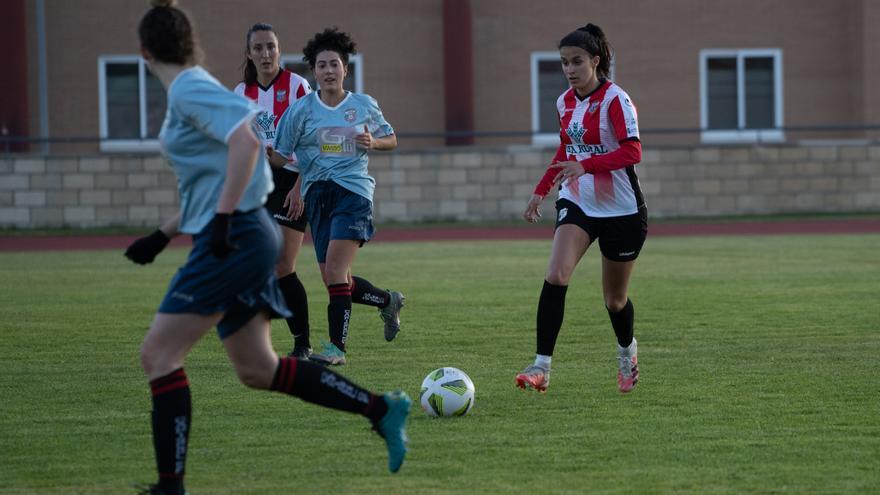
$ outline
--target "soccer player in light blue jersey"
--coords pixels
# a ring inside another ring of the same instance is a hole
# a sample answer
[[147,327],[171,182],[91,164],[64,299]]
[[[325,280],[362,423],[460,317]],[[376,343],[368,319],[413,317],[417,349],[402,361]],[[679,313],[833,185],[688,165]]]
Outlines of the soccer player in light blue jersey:
[[173,6],[173,0],[152,0],[153,6],[138,24],[143,56],[168,93],[168,108],[159,138],[164,153],[177,175],[181,210],[155,232],[134,242],[124,254],[140,265],[150,263],[176,233],[193,235],[193,247],[186,262],[175,275],[145,338],[141,350],[141,364],[149,379],[152,395],[152,430],[159,482],[143,488],[142,494],[177,495],[186,493],[183,484],[192,413],[190,387],[182,364],[196,342],[215,327],[241,382],[250,387],[292,395],[313,403],[366,416],[387,444],[390,471],[398,471],[406,453],[406,422],[411,402],[404,392],[376,394],[321,366],[293,357],[279,358],[271,346],[269,317],[290,315],[273,274],[281,245],[279,228],[262,205],[273,186],[262,146],[251,127],[258,108],[246,99],[231,93],[195,62],[196,47],[191,23],[184,12]]
[[329,292],[328,317],[330,342],[325,344],[322,352],[311,354],[310,359],[332,365],[345,364],[345,349],[352,303],[366,304],[377,307],[384,322],[385,339],[391,342],[400,330],[399,313],[404,304],[404,296],[399,292],[378,289],[365,279],[351,275],[351,267],[359,247],[371,239],[374,234],[372,204],[375,181],[368,173],[368,154],[375,150],[392,150],[398,145],[394,131],[376,102],[371,96],[345,91],[343,81],[347,74],[349,56],[355,53],[355,44],[347,34],[334,28],[328,28],[314,36],[303,50],[303,60],[309,63],[320,89],[291,104],[278,123],[274,151],[270,159],[274,166],[281,166],[295,153],[301,176],[301,189],[291,191],[289,217],[294,218],[302,213],[298,196],[303,195],[317,258],[324,282]]

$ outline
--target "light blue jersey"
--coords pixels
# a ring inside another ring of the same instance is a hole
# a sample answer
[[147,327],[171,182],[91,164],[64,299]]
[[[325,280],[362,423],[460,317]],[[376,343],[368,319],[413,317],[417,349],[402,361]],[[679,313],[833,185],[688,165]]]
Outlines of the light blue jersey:
[[[162,150],[177,175],[181,209],[180,232],[196,234],[209,224],[214,215],[225,180],[228,161],[228,141],[232,133],[244,123],[250,122],[259,110],[252,102],[229,91],[204,69],[198,66],[181,71],[168,88],[166,115],[159,136]],[[265,159],[265,152],[261,151],[253,175],[236,209],[240,211],[248,211],[262,206],[273,187],[270,169]]]
[[302,193],[304,197],[312,183],[319,181],[333,181],[346,189],[372,201],[376,181],[368,174],[368,152],[356,146],[354,139],[357,134],[363,133],[365,125],[375,137],[384,137],[394,134],[394,130],[385,119],[376,101],[368,95],[347,92],[346,97],[335,107],[329,107],[320,100],[319,92],[314,92],[291,104],[278,122],[274,149],[285,156],[295,153],[302,178]]

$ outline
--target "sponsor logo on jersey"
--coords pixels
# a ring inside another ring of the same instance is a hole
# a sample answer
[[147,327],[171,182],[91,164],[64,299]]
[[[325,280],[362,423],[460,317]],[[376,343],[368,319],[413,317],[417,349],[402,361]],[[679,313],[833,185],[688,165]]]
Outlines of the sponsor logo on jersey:
[[631,107],[633,106],[629,98],[627,97],[625,98],[624,99],[624,104],[629,107]]
[[287,96],[287,90],[276,90],[275,94],[275,98],[277,102],[282,102],[286,100]]
[[357,134],[357,130],[352,127],[328,127],[326,128],[320,128],[318,132],[318,141],[320,145],[320,153],[327,154],[353,156],[357,153],[354,139]]
[[574,141],[581,141],[584,134],[587,130],[578,122],[572,122],[570,126],[566,130],[566,132],[570,138]]
[[263,132],[273,131],[274,127],[274,123],[275,119],[274,115],[268,112],[261,112],[255,119],[256,123]]
[[606,146],[599,144],[573,144],[569,145],[566,145],[566,152],[570,155],[580,154],[584,154],[588,153],[592,155],[604,154],[608,152]]
[[587,112],[589,113],[593,113],[599,106],[599,102],[597,101],[593,101],[588,107]]
[[355,121],[357,117],[357,110],[355,109],[347,109],[344,113],[344,118],[347,122],[351,122],[350,123]]

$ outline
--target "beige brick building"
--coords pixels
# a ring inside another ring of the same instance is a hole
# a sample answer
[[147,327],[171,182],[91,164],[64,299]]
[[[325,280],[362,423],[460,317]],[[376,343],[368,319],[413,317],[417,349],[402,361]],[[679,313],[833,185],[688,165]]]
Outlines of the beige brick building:
[[[638,171],[652,216],[721,215],[806,212],[880,211],[880,24],[880,0],[741,0],[724,2],[691,0],[633,0],[628,2],[483,0],[357,0],[329,2],[250,0],[178,0],[196,21],[207,68],[229,87],[239,81],[246,29],[257,21],[271,22],[279,35],[284,61],[297,70],[302,45],[316,30],[335,25],[353,35],[359,49],[348,86],[376,97],[402,143],[397,152],[373,156],[370,172],[377,178],[376,211],[377,220],[489,220],[516,218],[557,144],[554,100],[565,87],[555,46],[565,33],[589,21],[602,26],[615,48],[613,79],[626,89],[638,106],[645,154]],[[1,65],[9,71],[0,81],[0,136],[46,137],[51,143],[33,142],[25,152],[8,152],[14,142],[0,142],[0,227],[154,225],[176,208],[175,178],[158,154],[154,138],[164,113],[164,94],[139,59],[136,27],[148,0],[6,0],[0,20],[0,40],[6,41]]]
[[[794,141],[807,138],[866,137],[866,132],[805,132],[801,127],[880,125],[880,4],[875,0],[756,0],[718,1],[680,0],[611,2],[587,0],[344,0],[333,2],[258,0],[179,0],[196,21],[207,67],[229,87],[239,81],[246,29],[259,20],[275,25],[286,61],[296,61],[306,40],[322,27],[335,25],[351,33],[360,49],[351,86],[376,97],[407,148],[442,145],[444,140],[417,138],[450,130],[470,130],[485,134],[514,132],[520,135],[480,138],[482,144],[530,143],[532,132],[553,134],[554,112],[551,103],[564,84],[554,51],[563,34],[590,21],[603,27],[615,48],[614,79],[630,93],[639,108],[645,144],[690,144],[733,141]],[[12,60],[14,73],[27,73],[26,79],[6,78],[2,94],[27,95],[27,116],[4,111],[2,126],[12,130],[16,119],[25,121],[26,135],[56,138],[105,136],[105,150],[132,132],[152,138],[161,119],[162,101],[137,61],[136,24],[148,5],[147,0],[7,0],[4,26],[24,24],[25,43],[5,45],[27,53]],[[702,129],[718,132],[673,134],[651,133],[652,129]],[[54,145],[55,151],[101,149],[96,142],[77,147]],[[455,124],[456,112],[469,112],[464,123]],[[144,86],[144,102],[138,102],[138,87]],[[767,131],[779,127],[790,129],[782,133]]]

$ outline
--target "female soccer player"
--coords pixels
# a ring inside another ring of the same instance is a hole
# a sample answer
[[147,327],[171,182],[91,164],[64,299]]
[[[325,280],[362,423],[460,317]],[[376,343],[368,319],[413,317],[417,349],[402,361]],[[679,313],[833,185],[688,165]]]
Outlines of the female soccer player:
[[[310,359],[333,365],[345,364],[345,349],[352,302],[377,306],[385,325],[385,339],[391,341],[400,329],[399,313],[404,303],[404,296],[398,292],[378,289],[365,279],[351,276],[351,267],[358,248],[373,237],[372,200],[375,181],[368,173],[368,152],[375,150],[392,150],[398,145],[393,128],[386,122],[375,100],[371,96],[352,93],[343,89],[343,81],[347,74],[349,56],[355,53],[355,44],[347,33],[328,28],[314,36],[303,50],[304,58],[309,64],[321,89],[293,104],[282,117],[278,125],[274,152],[270,158],[274,166],[281,165],[295,153],[300,168],[302,187],[290,192],[292,198],[301,193],[305,198],[305,207],[322,276],[329,293],[328,317],[330,340],[321,353],[312,354]],[[291,211],[294,215],[296,201],[291,201]]]
[[288,315],[273,273],[281,242],[278,229],[263,206],[272,180],[258,139],[251,128],[258,110],[253,104],[229,91],[196,63],[194,36],[187,14],[173,6],[173,0],[152,0],[153,7],[142,17],[138,28],[142,55],[166,89],[168,109],[159,139],[164,153],[177,175],[182,209],[154,233],[133,243],[124,255],[140,265],[151,262],[177,232],[193,234],[193,248],[184,266],[175,275],[141,347],[141,363],[149,378],[152,395],[152,429],[159,481],[141,493],[172,495],[185,493],[183,482],[192,412],[189,384],[182,364],[193,345],[216,326],[224,347],[243,385],[288,394],[319,405],[365,415],[387,443],[390,471],[398,471],[406,453],[405,425],[411,401],[402,391],[379,396],[318,365],[292,357],[278,358],[270,344],[269,315]]
[[536,188],[523,214],[526,221],[535,222],[540,216],[539,206],[553,186],[561,183],[557,208],[556,226],[549,263],[537,310],[537,349],[535,362],[515,377],[518,387],[545,391],[549,383],[551,358],[563,319],[566,291],[574,269],[592,243],[598,239],[602,256],[602,285],[605,304],[617,339],[618,361],[618,387],[621,392],[630,392],[638,382],[637,343],[633,335],[634,309],[627,292],[630,276],[647,234],[647,211],[634,166],[642,159],[636,109],[626,93],[608,78],[612,51],[602,30],[596,25],[588,24],[565,36],[558,44],[563,71],[571,87],[557,99],[561,143],[551,164]]
[[[271,25],[259,22],[251,27],[246,36],[246,55],[243,79],[234,89],[235,93],[256,101],[261,110],[256,120],[258,134],[266,147],[271,147],[274,141],[276,123],[291,103],[312,91],[308,82],[300,76],[280,67],[280,49],[277,37]],[[281,167],[271,169],[275,187],[268,198],[266,207],[281,227],[283,246],[276,264],[275,274],[287,305],[294,315],[286,320],[295,342],[290,356],[306,358],[310,355],[308,304],[307,293],[296,272],[296,260],[301,247],[306,226],[306,215],[288,218],[286,199],[288,194],[297,182],[298,176],[295,159]]]

